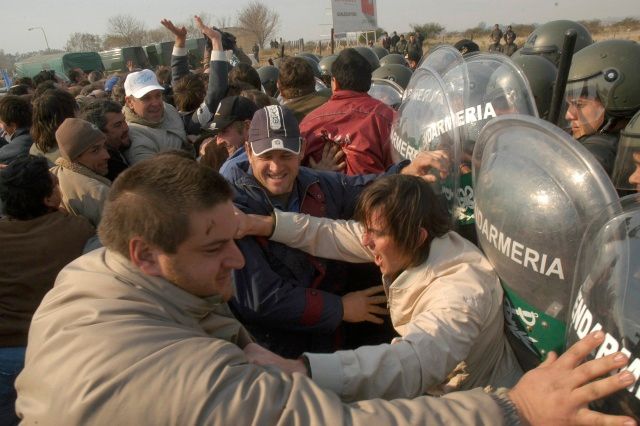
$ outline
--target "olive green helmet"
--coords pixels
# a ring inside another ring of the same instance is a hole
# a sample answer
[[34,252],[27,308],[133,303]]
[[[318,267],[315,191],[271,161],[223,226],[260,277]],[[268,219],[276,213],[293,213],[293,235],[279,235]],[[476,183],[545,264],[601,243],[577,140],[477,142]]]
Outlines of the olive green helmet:
[[402,65],[407,66],[407,63],[403,55],[395,53],[390,53],[379,60],[380,67],[381,66],[388,64],[398,64]]
[[595,93],[609,115],[617,117],[631,117],[640,107],[640,82],[638,78],[638,73],[640,69],[640,44],[630,40],[606,40],[590,45],[574,55],[568,78],[567,90],[569,91],[572,86],[595,87]]
[[547,119],[550,108],[553,90],[557,74],[557,68],[549,61],[538,55],[514,55],[510,58],[523,72],[527,78],[536,103],[536,105],[540,118]]
[[323,76],[327,75],[330,76],[332,75],[331,70],[331,68],[336,59],[337,59],[338,55],[332,54],[333,55],[326,56],[321,59],[319,63],[319,65],[320,71]]
[[312,53],[308,52],[303,52],[296,54],[296,56],[301,57],[307,57],[312,59],[317,63],[319,63],[320,59],[321,58]]
[[321,76],[320,67],[319,69],[318,61],[312,57],[307,54],[301,53],[296,55],[296,57],[298,57],[306,61],[311,67],[313,71],[314,75],[314,77],[320,78]]
[[540,55],[550,60],[554,65],[558,66],[564,42],[564,36],[567,30],[573,29],[577,32],[577,37],[574,49],[574,54],[589,45],[593,43],[592,37],[586,27],[576,22],[568,20],[556,20],[544,24],[535,29],[529,36],[521,50],[521,54],[526,55]]
[[407,67],[403,65],[395,64],[386,64],[373,71],[372,78],[384,79],[392,81],[398,84],[401,88],[405,90],[412,76],[413,72]]
[[267,65],[261,67],[257,70],[261,83],[268,95],[272,97],[276,95],[277,89],[277,82],[279,75],[279,70],[276,66]]
[[389,54],[389,52],[386,48],[379,46],[373,46],[372,49],[376,54],[378,57],[378,59],[382,59],[385,56]]
[[368,61],[371,66],[372,71],[376,70],[380,65],[379,59],[375,52],[371,48],[367,47],[360,46],[353,48]]

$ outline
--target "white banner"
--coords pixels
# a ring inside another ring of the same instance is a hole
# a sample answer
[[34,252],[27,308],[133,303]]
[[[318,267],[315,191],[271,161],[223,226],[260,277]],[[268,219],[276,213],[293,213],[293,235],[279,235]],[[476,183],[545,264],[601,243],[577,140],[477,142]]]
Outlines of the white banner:
[[376,0],[332,0],[333,29],[335,33],[340,33],[364,31],[374,31],[377,27],[377,19]]

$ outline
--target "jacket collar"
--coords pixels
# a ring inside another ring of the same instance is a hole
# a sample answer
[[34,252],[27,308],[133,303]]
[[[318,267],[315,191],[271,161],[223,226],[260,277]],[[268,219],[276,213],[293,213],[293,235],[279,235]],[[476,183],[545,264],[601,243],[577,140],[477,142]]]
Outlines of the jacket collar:
[[357,98],[369,97],[368,93],[364,92],[360,92],[349,90],[337,90],[332,94],[331,99],[332,100],[337,100]]
[[145,274],[141,271],[127,259],[121,255],[108,249],[99,249],[104,251],[105,264],[117,274],[117,278],[129,284],[153,294],[154,297],[162,300],[162,306],[175,308],[175,312],[171,312],[171,314],[185,314],[198,320],[202,319],[221,305],[225,303],[219,295],[207,297],[198,297],[187,292],[161,277],[150,276]]

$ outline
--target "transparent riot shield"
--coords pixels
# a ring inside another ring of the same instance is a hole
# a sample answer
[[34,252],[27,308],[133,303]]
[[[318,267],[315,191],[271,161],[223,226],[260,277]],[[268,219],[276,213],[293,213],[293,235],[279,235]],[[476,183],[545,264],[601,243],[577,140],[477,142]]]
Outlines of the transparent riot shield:
[[[638,379],[640,375],[640,195],[634,194],[623,198],[602,210],[588,228],[582,241],[573,282],[572,307],[567,329],[567,345],[571,345],[592,331],[600,329],[607,334],[601,346],[589,355],[588,359],[598,358],[619,351],[626,353],[630,359],[627,369]],[[629,415],[640,421],[640,381],[627,388],[592,404],[594,408],[607,413]]]
[[456,223],[456,230],[468,239],[477,244],[474,223],[474,193],[471,170],[471,158],[476,141],[481,130],[491,119],[507,114],[516,114],[537,117],[537,107],[526,78],[520,69],[507,56],[495,54],[477,53],[464,56],[465,63],[449,70],[443,78],[454,109],[455,121],[460,130],[460,145],[458,150],[461,154],[459,167],[460,173],[460,180],[457,196],[457,207],[458,215]]
[[588,223],[600,209],[617,199],[616,191],[605,172],[589,152],[560,129],[541,119],[519,115],[497,117],[484,127],[475,145],[473,156],[473,178],[475,201],[475,225],[480,246],[496,270],[505,291],[504,310],[509,339],[523,368],[531,369],[550,351],[562,352],[574,270],[578,249]]
[[456,151],[458,135],[448,97],[445,92],[444,83],[438,74],[429,69],[416,69],[404,93],[403,100],[398,110],[398,115],[392,128],[391,138],[393,160],[397,162],[406,159],[413,160],[419,152],[444,150],[449,157],[449,167],[444,173],[434,170],[433,175],[437,178],[433,188],[442,198],[451,216],[453,224],[454,214],[454,198],[457,188],[458,174],[456,165],[458,161],[458,155]]
[[397,110],[402,102],[403,90],[401,86],[390,80],[377,78],[373,78],[370,89],[367,93],[372,97],[378,99],[387,105]]
[[[635,191],[639,189],[637,182],[640,182],[640,110],[632,118],[620,135],[612,177],[614,184],[619,191]],[[635,178],[630,181],[633,175]]]
[[444,76],[450,70],[464,63],[464,60],[461,53],[451,45],[442,45],[436,47],[430,51],[427,55],[423,56],[418,67],[424,69],[429,69],[435,72],[441,76]]

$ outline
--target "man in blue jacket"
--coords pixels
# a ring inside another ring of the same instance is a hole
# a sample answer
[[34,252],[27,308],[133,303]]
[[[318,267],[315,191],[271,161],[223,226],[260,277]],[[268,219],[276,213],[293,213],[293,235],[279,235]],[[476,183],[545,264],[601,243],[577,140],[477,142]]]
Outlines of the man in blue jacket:
[[[338,337],[337,331],[342,321],[383,323],[377,315],[385,315],[387,310],[377,305],[386,301],[380,286],[339,296],[347,286],[345,264],[313,257],[279,243],[248,237],[237,242],[247,261],[244,268],[235,272],[236,295],[231,302],[232,309],[258,340],[275,352],[295,357],[310,349],[325,352],[335,349]],[[285,107],[276,105],[266,107],[256,112],[251,123],[246,150],[249,161],[237,162],[225,174],[236,190],[235,204],[247,213],[268,214],[275,208],[339,219],[351,218],[358,193],[374,179],[375,175],[347,177],[341,174],[317,171],[299,166],[304,153],[304,146],[294,114]]]

